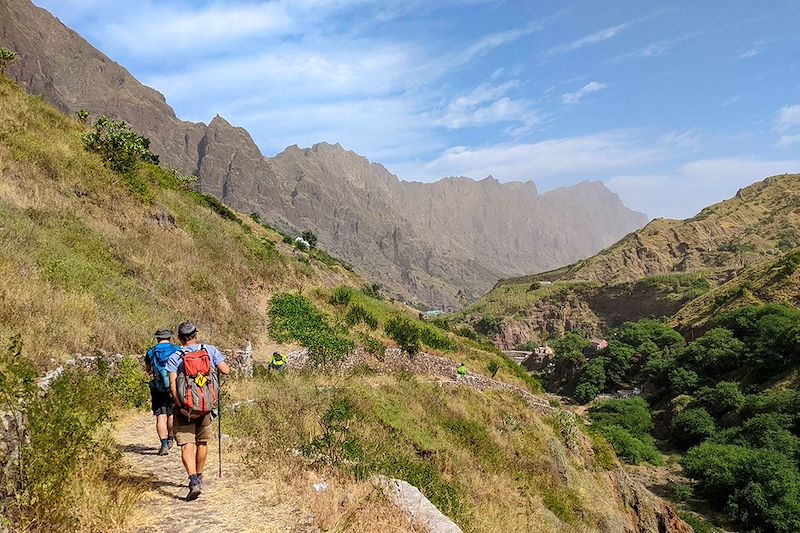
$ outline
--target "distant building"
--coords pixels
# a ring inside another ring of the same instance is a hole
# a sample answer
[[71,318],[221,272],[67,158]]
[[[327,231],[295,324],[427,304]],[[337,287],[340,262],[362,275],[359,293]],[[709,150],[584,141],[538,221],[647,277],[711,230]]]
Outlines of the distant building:
[[551,357],[555,355],[555,353],[553,349],[547,345],[543,345],[545,346],[540,346],[535,349],[533,353],[537,356],[542,357]]
[[604,349],[608,347],[608,341],[604,339],[592,339],[590,342],[590,346],[593,351],[597,352]]

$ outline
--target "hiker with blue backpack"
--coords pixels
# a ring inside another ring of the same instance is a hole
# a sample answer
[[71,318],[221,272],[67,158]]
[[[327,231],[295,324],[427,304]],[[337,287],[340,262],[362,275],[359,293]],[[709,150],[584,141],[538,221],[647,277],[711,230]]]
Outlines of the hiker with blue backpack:
[[202,476],[208,452],[208,441],[213,438],[212,413],[217,407],[219,395],[219,374],[227,375],[231,371],[222,354],[215,346],[198,343],[198,330],[192,322],[184,322],[178,326],[178,337],[182,349],[171,356],[166,365],[169,374],[170,390],[175,403],[175,417],[174,426],[176,442],[181,449],[182,462],[189,477],[189,492],[186,499],[190,501],[196,499],[201,493],[203,480]]
[[151,405],[153,414],[156,418],[156,431],[161,442],[158,455],[168,455],[168,450],[174,446],[173,419],[173,399],[170,391],[169,376],[165,367],[168,360],[174,353],[179,352],[180,348],[171,342],[174,333],[168,329],[160,329],[154,333],[156,344],[148,350],[145,356],[145,364],[147,372],[152,378],[149,385],[151,397]]

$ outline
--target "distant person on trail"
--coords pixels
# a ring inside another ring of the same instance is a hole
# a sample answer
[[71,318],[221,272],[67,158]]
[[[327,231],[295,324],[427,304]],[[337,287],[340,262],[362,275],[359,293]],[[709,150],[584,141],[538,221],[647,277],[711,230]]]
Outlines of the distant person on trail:
[[197,339],[198,331],[192,322],[183,322],[178,327],[178,337],[183,349],[171,356],[166,366],[169,376],[171,393],[175,402],[175,417],[174,426],[176,443],[181,447],[182,462],[189,477],[189,492],[186,497],[188,501],[194,500],[200,495],[203,481],[202,476],[208,452],[208,441],[213,437],[212,420],[212,412],[217,404],[219,392],[219,373],[226,375],[231,371],[228,364],[224,362],[224,356],[216,347],[198,343]]
[[285,370],[288,361],[286,356],[278,352],[274,352],[269,362],[269,366],[268,367],[270,372],[274,369],[276,372],[281,373]]
[[165,367],[169,359],[175,352],[179,352],[180,348],[171,342],[174,333],[168,329],[159,329],[153,334],[157,344],[150,348],[145,355],[145,364],[147,373],[152,377],[149,385],[151,398],[151,406],[153,414],[156,418],[156,431],[160,440],[160,448],[157,455],[168,455],[169,449],[174,446],[173,420],[173,410],[174,402],[170,390],[169,376]]
[[462,378],[466,375],[467,371],[464,361],[458,366],[457,371],[457,378]]

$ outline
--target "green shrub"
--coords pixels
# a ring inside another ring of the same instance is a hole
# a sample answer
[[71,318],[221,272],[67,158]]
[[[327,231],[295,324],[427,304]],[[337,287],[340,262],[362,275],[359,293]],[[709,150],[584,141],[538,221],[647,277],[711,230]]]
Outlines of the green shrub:
[[420,331],[416,324],[404,317],[396,316],[389,319],[384,326],[385,333],[399,345],[401,349],[413,355],[419,351],[420,347]]
[[575,399],[581,403],[587,403],[594,399],[597,395],[603,391],[606,385],[606,375],[604,365],[605,360],[601,357],[595,357],[583,370],[580,376],[578,385],[575,390]]
[[362,287],[362,292],[367,296],[378,300],[382,300],[381,289],[380,284],[376,283],[366,284]]
[[332,305],[341,306],[347,306],[351,301],[353,296],[353,292],[351,288],[347,287],[337,287],[333,292],[329,300]]
[[554,351],[556,355],[556,361],[559,362],[580,360],[584,359],[583,351],[590,346],[590,342],[580,334],[575,332],[571,332],[551,343],[551,347]]
[[318,240],[317,236],[313,232],[309,230],[304,230],[301,235],[302,239],[309,243],[310,248],[315,248],[317,244]]
[[493,379],[497,374],[500,368],[500,364],[496,361],[492,360],[487,363],[486,367],[490,374]]
[[494,336],[500,333],[503,319],[499,317],[487,316],[479,319],[474,326],[475,331],[483,335],[490,336]]
[[694,495],[693,488],[689,485],[683,483],[679,483],[674,486],[673,490],[676,498],[680,501],[687,501],[691,499]]
[[192,195],[197,203],[206,207],[207,207],[226,220],[232,221],[241,224],[241,222],[236,214],[229,208],[223,204],[220,200],[213,196],[197,192],[193,192]]
[[688,409],[678,414],[673,418],[672,423],[673,435],[676,442],[684,448],[688,448],[697,444],[714,435],[717,429],[714,420],[706,410],[702,408]]
[[617,465],[615,452],[613,448],[606,438],[601,434],[603,433],[593,431],[593,432],[588,433],[592,443],[592,448],[594,456],[594,463],[603,470],[609,471],[614,469]]
[[627,430],[633,435],[637,437],[649,436],[654,427],[652,416],[646,402],[640,398],[631,398],[605,401],[592,408],[589,414],[593,426],[599,427],[607,425],[617,425]]
[[359,339],[362,345],[367,352],[378,357],[378,358],[382,359],[384,355],[386,347],[378,340],[368,335],[364,334],[359,334]]
[[475,341],[479,338],[477,333],[473,329],[468,326],[462,326],[455,331],[456,334],[462,337]]
[[4,74],[9,63],[13,62],[17,57],[17,53],[14,51],[0,46],[0,74]]
[[735,519],[741,522],[746,528],[761,531],[791,532],[800,530],[800,476],[794,464],[783,455],[771,450],[754,450],[743,447],[706,442],[690,450],[681,462],[686,476],[698,481],[698,490],[710,503],[724,509]]
[[458,348],[457,344],[447,335],[428,325],[423,324],[418,327],[420,340],[426,345],[431,348],[448,351],[453,351]]
[[348,325],[352,327],[360,323],[364,323],[369,329],[374,330],[378,327],[378,319],[369,311],[359,304],[355,303],[350,306],[345,318]]
[[290,235],[284,234],[282,237],[282,239],[285,244],[292,245],[294,244],[294,240],[293,239]]
[[322,314],[309,302],[303,296],[282,293],[274,296],[271,301],[270,313],[271,321],[269,329],[271,335],[276,341],[281,342],[292,340],[299,342],[308,348],[311,359],[317,364],[336,363],[346,356],[354,347],[352,341],[329,325]]
[[661,457],[654,445],[651,438],[644,437],[640,438],[633,435],[626,429],[616,425],[605,425],[596,429],[608,442],[612,446],[618,457],[631,464],[639,464],[643,462],[647,462],[656,465],[661,464]]
[[673,370],[669,373],[669,380],[673,394],[677,395],[686,394],[691,394],[697,389],[700,379],[695,371],[680,367]]
[[94,131],[85,134],[82,139],[85,148],[100,155],[105,165],[116,172],[128,173],[133,171],[139,161],[158,164],[158,156],[153,155],[149,150],[150,140],[134,132],[127,123],[121,120],[114,120],[104,115],[97,120]]
[[744,396],[741,391],[738,384],[734,382],[719,382],[712,388],[704,388],[698,394],[698,403],[706,408],[708,412],[717,417],[729,412],[738,410],[744,402]]

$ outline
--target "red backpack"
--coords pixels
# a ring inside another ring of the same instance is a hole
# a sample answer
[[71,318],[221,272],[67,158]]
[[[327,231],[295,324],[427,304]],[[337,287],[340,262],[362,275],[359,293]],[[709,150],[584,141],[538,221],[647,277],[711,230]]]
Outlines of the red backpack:
[[218,394],[218,384],[217,375],[213,368],[210,356],[203,344],[198,351],[183,351],[183,371],[176,376],[176,387],[181,406],[188,414],[190,419],[206,415],[212,411],[216,405]]

